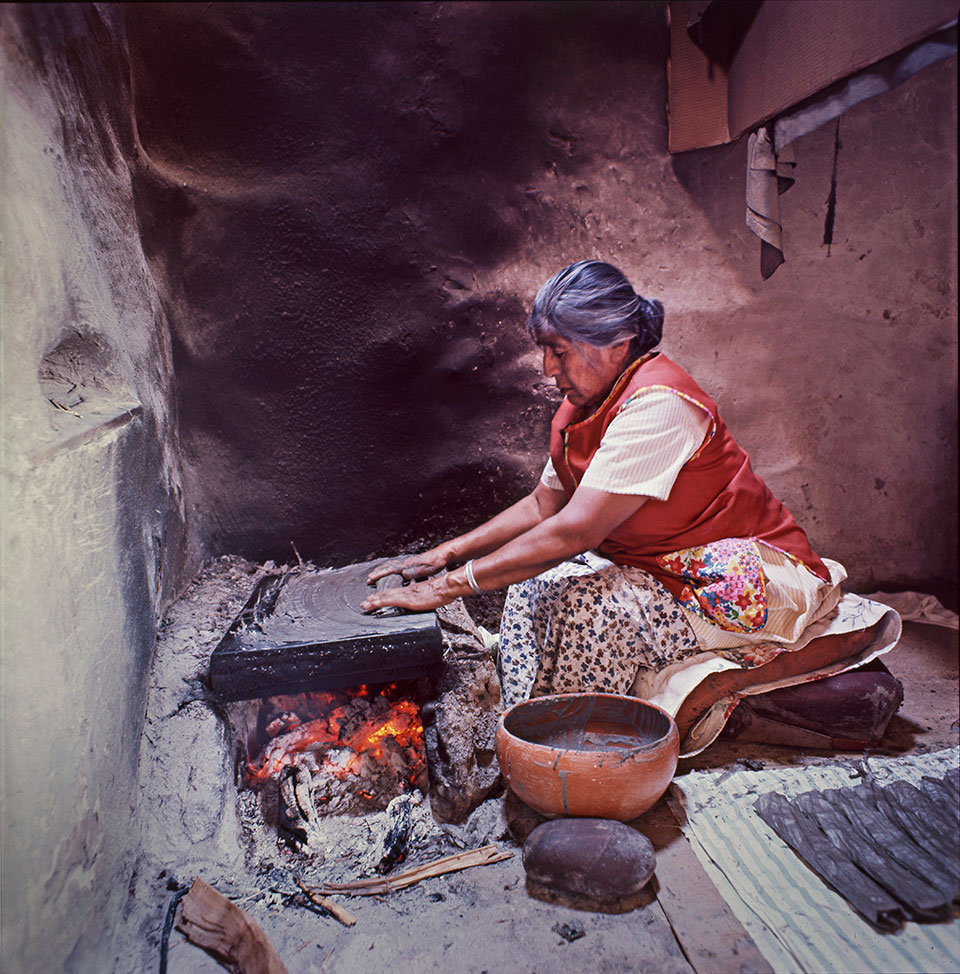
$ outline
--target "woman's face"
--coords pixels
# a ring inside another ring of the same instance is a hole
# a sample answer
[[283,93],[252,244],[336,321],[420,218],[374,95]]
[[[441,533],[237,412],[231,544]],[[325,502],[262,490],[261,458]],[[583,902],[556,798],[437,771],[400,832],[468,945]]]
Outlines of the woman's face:
[[629,340],[611,346],[599,347],[571,342],[554,333],[540,334],[537,343],[543,351],[543,371],[545,376],[554,380],[557,386],[572,404],[589,411],[600,405],[618,378],[629,363]]

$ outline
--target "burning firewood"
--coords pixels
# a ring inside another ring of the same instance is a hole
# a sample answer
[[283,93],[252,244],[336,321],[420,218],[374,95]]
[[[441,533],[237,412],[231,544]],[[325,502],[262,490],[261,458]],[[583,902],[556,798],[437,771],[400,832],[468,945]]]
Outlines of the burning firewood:
[[294,697],[277,698],[266,729],[279,732],[267,740],[258,756],[246,765],[247,784],[258,789],[273,781],[280,786],[282,838],[307,845],[316,816],[381,808],[398,795],[427,788],[427,768],[422,724],[417,704],[411,699],[392,699],[393,686],[372,694],[368,687],[360,687],[358,695],[332,694],[303,695],[302,700]]
[[413,824],[413,811],[414,800],[411,795],[406,794],[397,797],[388,804],[386,809],[390,822],[389,826],[381,841],[381,847],[378,851],[377,872],[386,873],[405,858]]
[[309,775],[301,773],[297,766],[287,766],[282,770],[278,785],[278,833],[291,848],[308,843],[308,830],[312,817],[312,797],[309,792],[309,784],[301,780],[308,779]]
[[274,718],[266,725],[265,732],[271,739],[300,725],[302,722],[298,715],[289,711],[285,711]]
[[183,898],[177,927],[190,941],[210,952],[229,970],[238,974],[288,974],[273,945],[261,928],[242,910],[199,878],[195,878],[189,893]]

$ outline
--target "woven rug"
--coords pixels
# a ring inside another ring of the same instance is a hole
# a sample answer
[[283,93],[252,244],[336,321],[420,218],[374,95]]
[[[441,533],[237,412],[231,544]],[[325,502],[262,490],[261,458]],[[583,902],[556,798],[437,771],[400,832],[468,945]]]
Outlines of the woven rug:
[[845,900],[818,877],[755,812],[752,805],[762,793],[776,792],[790,798],[813,789],[853,787],[869,774],[879,786],[901,780],[919,785],[922,776],[940,777],[960,761],[958,749],[900,758],[872,757],[828,766],[705,772],[693,772],[674,780],[669,801],[702,866],[776,972],[923,972],[951,974],[960,970],[960,919],[931,923],[910,922],[894,933],[881,933],[863,920]]

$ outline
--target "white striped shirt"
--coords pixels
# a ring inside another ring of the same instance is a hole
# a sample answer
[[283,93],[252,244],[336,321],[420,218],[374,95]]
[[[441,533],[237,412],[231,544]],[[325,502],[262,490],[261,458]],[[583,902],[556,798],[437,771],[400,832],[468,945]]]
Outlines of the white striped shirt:
[[[640,494],[660,500],[666,500],[682,467],[699,448],[710,425],[710,415],[682,396],[662,389],[641,390],[623,404],[604,433],[600,446],[590,462],[581,482],[583,486],[618,494]],[[556,490],[564,489],[549,457],[540,479],[544,485]]]

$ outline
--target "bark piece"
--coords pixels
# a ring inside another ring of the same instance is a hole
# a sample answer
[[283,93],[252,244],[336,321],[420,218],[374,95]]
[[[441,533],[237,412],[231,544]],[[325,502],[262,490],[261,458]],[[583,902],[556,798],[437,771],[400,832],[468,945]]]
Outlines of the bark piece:
[[[941,810],[938,804],[932,802],[917,788],[908,782],[900,781],[875,790],[880,796],[878,808],[882,800],[891,816],[899,823],[901,827],[938,858],[945,869],[955,880],[960,880],[960,865],[957,860],[960,853],[955,825],[949,818],[945,809]],[[955,885],[955,895],[960,895],[960,881]]]
[[939,805],[950,819],[951,825],[955,831],[960,826],[960,798],[955,787],[951,787],[946,776],[942,781],[928,776],[924,776],[921,783],[921,787],[925,795],[932,801]]
[[819,793],[807,793],[794,799],[794,805],[814,819],[834,845],[880,886],[912,911],[926,919],[940,919],[944,913],[943,897],[938,890],[885,854],[882,848],[869,841],[867,837],[852,825],[840,809]]
[[940,920],[951,914],[951,903],[960,897],[960,854],[957,837],[957,774],[951,771],[942,779],[924,778],[920,789],[903,780],[880,787],[872,779],[854,787],[807,792],[789,800],[774,794],[761,796],[754,808],[803,859],[870,921],[884,928],[901,920],[883,901],[876,890],[883,889],[915,920]]
[[807,864],[824,879],[863,916],[880,929],[894,930],[903,925],[905,918],[903,909],[897,901],[864,874],[829,840],[816,823],[780,794],[769,793],[759,797],[754,806],[756,811]]
[[344,925],[350,927],[356,924],[356,917],[348,910],[327,897],[321,895],[297,879],[296,884],[312,903],[328,913]]
[[523,847],[523,864],[529,879],[545,887],[602,902],[635,895],[648,883],[655,869],[655,857],[651,843],[643,834],[623,823],[607,819],[575,818],[547,822],[532,831]]
[[346,893],[354,895],[375,896],[405,888],[422,880],[480,865],[495,863],[513,857],[511,852],[501,852],[494,843],[482,847],[448,856],[413,868],[397,875],[382,878],[373,878],[345,883],[324,883],[322,889],[326,892]]
[[278,956],[272,943],[260,927],[242,910],[200,878],[196,878],[189,892],[183,899],[177,927],[192,942],[212,953],[228,970],[241,974],[287,974],[287,969]]
[[928,883],[940,890],[944,903],[953,898],[955,883],[935,856],[915,841],[913,837],[887,816],[886,812],[877,806],[874,793],[858,786],[852,789],[825,790],[824,795],[831,802],[838,803],[852,823],[872,842],[903,867],[923,878]]

